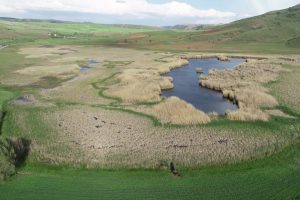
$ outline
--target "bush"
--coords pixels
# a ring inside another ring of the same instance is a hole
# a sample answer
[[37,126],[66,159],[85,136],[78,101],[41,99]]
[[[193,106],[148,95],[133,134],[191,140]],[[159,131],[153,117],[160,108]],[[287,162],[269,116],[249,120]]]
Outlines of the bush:
[[5,139],[0,139],[0,180],[3,180],[12,175],[15,173],[15,167],[14,163],[15,153],[10,141],[11,140]]
[[16,173],[16,167],[20,166],[26,159],[30,149],[30,141],[23,138],[20,138],[15,140],[7,139],[0,139],[0,180],[4,180],[9,177]]

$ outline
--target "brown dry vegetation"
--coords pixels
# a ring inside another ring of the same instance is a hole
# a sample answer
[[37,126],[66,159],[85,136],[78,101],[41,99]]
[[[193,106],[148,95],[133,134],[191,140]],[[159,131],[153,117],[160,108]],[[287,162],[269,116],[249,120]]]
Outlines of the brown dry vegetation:
[[274,97],[269,94],[267,89],[262,87],[262,84],[277,80],[278,73],[286,70],[278,64],[274,64],[272,60],[249,60],[245,63],[233,70],[226,70],[222,71],[214,70],[210,70],[208,76],[200,76],[200,82],[201,86],[211,89],[221,91],[223,92],[224,97],[228,98],[236,102],[239,106],[239,110],[227,114],[229,119],[238,120],[261,120],[266,121],[269,119],[269,115],[261,110],[261,108],[271,108],[275,107],[279,104]]
[[216,57],[218,58],[217,59],[221,61],[229,61],[230,60],[229,57],[228,57],[224,55],[220,55]]
[[[97,90],[94,89],[91,84],[92,83],[107,77],[116,72],[122,72],[116,78],[121,80],[120,85],[112,86],[106,93],[111,96],[121,97],[125,102],[148,101],[152,101],[160,100],[160,93],[161,89],[169,89],[173,87],[172,80],[167,77],[162,77],[159,75],[160,71],[168,71],[173,67],[181,66],[183,61],[168,53],[158,53],[143,51],[129,50],[105,47],[93,47],[85,48],[78,46],[41,46],[39,47],[32,47],[22,48],[19,53],[24,54],[26,58],[38,63],[41,66],[37,67],[32,66],[16,71],[25,75],[22,79],[14,80],[14,84],[23,85],[31,84],[39,80],[45,76],[55,75],[62,78],[68,74],[77,77],[56,88],[43,90],[41,94],[47,99],[54,99],[66,100],[74,102],[94,103],[108,103],[109,101],[100,97]],[[93,73],[79,73],[79,66],[74,64],[71,66],[76,66],[76,72],[69,67],[73,63],[83,63],[90,59],[102,62],[93,64]],[[124,60],[128,60],[129,57],[134,60],[125,63]],[[4,83],[10,84],[10,80],[3,80]],[[162,56],[164,62],[157,62]],[[43,62],[39,62],[39,58],[43,58]],[[188,61],[184,60],[185,64]],[[41,72],[41,69],[43,73],[34,73]],[[32,60],[34,58],[38,60]]]
[[[14,121],[15,125],[24,132],[24,136],[32,139],[32,150],[30,159],[40,162],[47,162],[57,164],[84,165],[91,167],[145,167],[156,168],[173,161],[182,166],[195,167],[210,164],[238,162],[245,159],[250,159],[268,155],[286,146],[289,142],[284,138],[273,133],[254,131],[235,130],[216,128],[210,128],[206,126],[186,126],[178,128],[161,126],[156,127],[146,118],[120,111],[124,108],[146,113],[160,119],[163,124],[204,124],[215,118],[213,114],[209,116],[183,101],[174,97],[166,99],[159,103],[151,105],[140,105],[135,102],[153,102],[161,100],[161,90],[173,87],[172,78],[160,76],[172,69],[187,64],[187,58],[197,57],[216,57],[216,54],[198,55],[194,53],[180,54],[101,47],[63,46],[65,47],[37,47],[25,48],[19,51],[27,57],[33,64],[26,67],[39,66],[46,68],[52,66],[63,66],[93,59],[103,62],[92,65],[93,69],[84,73],[74,74],[76,77],[53,89],[43,89],[33,99],[33,103],[25,103],[17,106],[37,107],[43,105],[47,105],[46,109],[40,108],[37,115],[40,122],[48,125],[50,129],[46,139],[34,134],[34,130],[26,120],[28,115],[17,113]],[[211,89],[222,90],[225,96],[238,101],[241,109],[234,113],[229,113],[232,119],[247,120],[266,120],[277,112],[263,111],[260,107],[266,107],[270,110],[277,105],[277,101],[260,85],[277,79],[277,73],[284,70],[278,65],[266,60],[257,61],[253,59],[235,70],[227,70],[223,72],[211,71],[208,77],[203,79]],[[120,97],[124,101],[119,104],[103,95]],[[39,78],[40,74],[32,75],[24,72],[23,76],[32,79],[32,77]],[[117,73],[114,77],[108,80],[109,84],[101,85],[103,80]],[[27,84],[27,79],[23,78],[15,81],[20,84]],[[272,62],[280,62],[289,63],[294,61],[272,59]],[[52,67],[42,75],[48,75],[54,71]],[[106,88],[104,95],[99,92],[102,87]],[[79,106],[66,106],[76,102]],[[41,57],[44,62],[38,63]],[[2,81],[8,83],[9,79]],[[109,108],[103,109],[98,106]]]
[[177,97],[172,97],[168,98],[163,102],[159,104],[152,107],[146,107],[139,110],[152,115],[156,117],[161,120],[162,123],[180,124],[183,125],[204,124],[210,122],[210,118],[203,112],[199,110],[198,110],[192,105],[182,100]]
[[[57,110],[49,113],[45,113],[45,119],[52,124],[60,135],[57,142],[41,146],[36,143],[32,150],[36,154],[40,155],[37,161],[78,165],[86,165],[89,167],[100,167],[104,168],[121,167],[139,167],[156,168],[163,167],[171,161],[173,161],[182,166],[191,167],[201,166],[209,164],[226,163],[232,163],[251,158],[263,156],[270,153],[275,150],[277,145],[285,145],[285,139],[275,136],[259,136],[254,133],[248,135],[241,132],[235,134],[230,131],[201,127],[170,128],[158,127],[153,127],[150,121],[145,118],[119,111],[106,110],[101,108],[79,106],[75,107],[68,107],[62,110]],[[52,148],[58,149],[65,147],[65,154],[53,153]],[[78,153],[74,154],[73,149]]]
[[50,76],[54,76],[70,74],[78,75],[80,71],[80,67],[76,64],[70,64],[68,65],[62,65],[44,66],[33,66],[18,70],[15,72],[18,73],[25,75],[42,76],[43,76],[46,74]]
[[111,87],[107,92],[107,93],[117,97],[120,97],[124,102],[128,102],[132,103],[137,102],[153,102],[161,100],[161,90],[165,89],[169,89],[173,88],[173,85],[171,77],[166,77],[159,75],[162,73],[166,73],[175,68],[187,64],[187,60],[179,60],[173,62],[161,65],[156,68],[148,69],[128,69],[124,70],[121,74],[117,76],[119,83]]
[[[58,88],[47,90],[43,90],[41,94],[47,99],[52,98],[90,104],[106,104],[112,101],[99,97],[97,89],[96,91],[90,84],[108,76],[114,72],[120,72],[114,78],[119,81],[113,85],[108,87],[104,92],[105,95],[112,96],[119,98],[125,103],[150,102],[159,102],[161,99],[161,90],[173,88],[172,78],[160,75],[166,73],[173,69],[180,67],[188,63],[187,59],[192,58],[210,58],[215,57],[222,60],[228,60],[231,55],[203,54],[189,53],[181,56],[177,54],[154,52],[149,51],[145,52],[133,50],[125,50],[116,48],[100,47],[95,47],[85,48],[78,46],[63,46],[57,47],[53,46],[47,47],[32,47],[20,49],[20,53],[25,55],[28,59],[33,58],[52,58],[43,62],[43,66],[36,67],[32,66],[16,71],[30,77],[42,78],[42,76],[55,74],[62,76],[79,76]],[[258,60],[251,56],[246,63],[233,70],[229,70],[221,71],[211,70],[207,77],[201,77],[201,85],[205,87],[223,92],[224,97],[228,98],[237,102],[240,109],[232,113],[228,113],[229,119],[250,120],[261,120],[265,121],[269,119],[269,115],[259,109],[265,107],[272,108],[278,105],[277,101],[268,92],[261,84],[276,80],[278,73],[285,70],[278,64],[294,62],[296,59],[286,59],[272,58],[268,60]],[[93,74],[89,73],[83,74],[78,72],[78,66],[71,63],[84,61],[92,58],[104,62],[94,65]],[[174,122],[178,123],[181,120],[173,120],[170,115],[168,120],[165,115],[154,115],[166,122]],[[124,66],[120,60],[128,60],[129,55],[133,59]],[[151,107],[152,111],[146,111],[149,113],[155,113],[154,107]],[[110,69],[106,68],[107,61],[109,61]],[[44,73],[34,73],[38,71]],[[78,89],[83,91],[78,93]],[[164,103],[161,107],[165,107]]]

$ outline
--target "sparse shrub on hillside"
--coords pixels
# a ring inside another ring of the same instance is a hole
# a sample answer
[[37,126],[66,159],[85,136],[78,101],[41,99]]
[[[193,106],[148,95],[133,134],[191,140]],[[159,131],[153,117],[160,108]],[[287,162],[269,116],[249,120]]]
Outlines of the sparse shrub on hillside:
[[287,16],[285,17],[292,18],[296,16],[296,14],[294,13],[289,13],[285,15]]

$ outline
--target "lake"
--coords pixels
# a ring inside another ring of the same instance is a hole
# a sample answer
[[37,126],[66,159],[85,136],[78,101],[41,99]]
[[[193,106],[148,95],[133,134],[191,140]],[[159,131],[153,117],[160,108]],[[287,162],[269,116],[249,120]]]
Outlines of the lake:
[[205,59],[190,59],[189,64],[183,67],[173,70],[165,75],[172,77],[173,79],[174,88],[169,90],[163,90],[161,95],[168,97],[172,96],[176,96],[190,103],[195,107],[205,112],[216,112],[219,114],[225,114],[227,110],[235,111],[238,107],[229,100],[224,98],[221,92],[216,91],[204,88],[199,85],[199,75],[196,71],[197,68],[202,68],[204,75],[207,75],[210,69],[217,69],[222,70],[227,69],[231,69],[245,62],[245,59],[237,58],[233,58],[229,61],[220,61],[215,58],[209,58]]

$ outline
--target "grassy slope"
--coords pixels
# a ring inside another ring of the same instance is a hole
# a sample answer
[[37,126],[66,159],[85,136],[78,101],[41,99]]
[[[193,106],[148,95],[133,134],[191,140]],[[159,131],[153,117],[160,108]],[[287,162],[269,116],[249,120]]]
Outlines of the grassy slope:
[[186,50],[194,50],[222,52],[226,52],[263,53],[298,54],[300,46],[300,7],[296,7],[284,10],[267,13],[263,15],[238,21],[233,23],[220,26],[213,27],[203,31],[178,32],[172,31],[159,31],[148,33],[146,33],[147,37],[125,43],[121,40],[113,40],[112,43],[128,47],[143,48],[146,46],[151,49]]
[[[109,41],[112,39],[120,37],[120,35],[126,35],[134,33],[154,31],[158,29],[150,27],[135,26],[117,25],[105,25],[89,23],[79,23],[67,22],[55,23],[47,21],[21,21],[15,20],[9,21],[0,19],[0,44],[10,44],[8,45],[19,44],[37,43],[46,44],[50,43],[59,44],[64,43],[68,44],[85,43],[91,40],[94,42],[100,41],[102,42]],[[48,33],[57,33],[57,38],[48,35]],[[72,38],[64,39],[64,35],[66,37],[70,37]]]
[[298,40],[297,39],[300,35],[300,10],[299,8],[295,9],[289,9],[278,11],[271,12],[260,16],[238,21],[228,25],[223,26],[224,30],[228,31],[227,35],[228,35],[227,41],[219,45],[220,48],[224,48],[233,50],[238,49],[245,51],[250,47],[251,48],[257,49],[257,47],[262,47],[261,52],[267,51],[271,52],[283,52],[291,50],[298,47],[299,48]]
[[[213,27],[206,30],[183,31],[173,30],[167,30],[150,27],[129,26],[107,25],[103,25],[88,23],[77,23],[67,22],[55,23],[47,21],[8,21],[0,20],[0,44],[29,44],[27,43],[39,44],[100,44],[104,45],[137,48],[142,48],[164,50],[175,50],[179,51],[186,50],[225,52],[277,53],[296,54],[299,52],[300,44],[300,28],[299,24],[300,20],[300,10],[298,6],[294,8],[272,12],[259,16],[242,20],[225,25]],[[47,35],[52,32],[59,35],[55,38]]]

